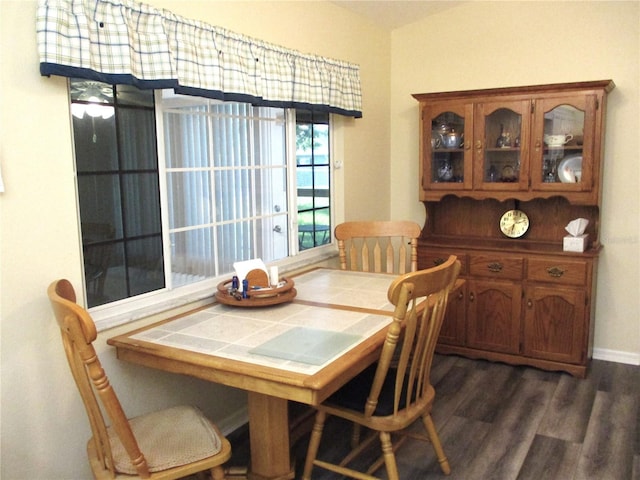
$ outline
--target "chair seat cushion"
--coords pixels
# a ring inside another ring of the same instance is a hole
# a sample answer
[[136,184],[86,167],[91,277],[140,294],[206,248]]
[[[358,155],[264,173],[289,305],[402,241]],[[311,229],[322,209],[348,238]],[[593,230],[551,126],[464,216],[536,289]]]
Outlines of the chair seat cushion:
[[[160,471],[194,462],[217,454],[221,449],[221,442],[220,438],[210,422],[201,411],[194,407],[188,406],[179,406],[133,418],[129,420],[134,435],[141,451],[147,460],[149,471],[154,472]],[[116,472],[135,475],[137,473],[128,455],[114,430],[109,427],[109,435]]]
[[[364,412],[365,403],[370,392],[371,387],[376,372],[377,364],[373,364],[351,380],[329,398],[327,403],[350,409],[359,412]],[[385,379],[374,414],[376,416],[385,416],[393,414],[393,407],[394,387],[395,377],[394,373],[391,369]],[[406,397],[404,387],[400,404],[404,406]]]

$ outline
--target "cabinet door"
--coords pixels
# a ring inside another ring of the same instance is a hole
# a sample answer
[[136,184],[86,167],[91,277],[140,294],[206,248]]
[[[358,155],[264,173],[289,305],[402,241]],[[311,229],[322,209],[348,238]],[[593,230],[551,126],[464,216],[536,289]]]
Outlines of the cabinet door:
[[451,292],[447,306],[447,310],[437,343],[452,345],[465,345],[466,330],[465,326],[466,312],[467,284],[465,283],[459,287],[456,291]]
[[469,292],[467,332],[467,343],[469,347],[498,352],[511,353],[519,353],[520,348],[522,288],[520,284],[507,281],[499,281],[469,280],[468,285]]
[[532,286],[527,287],[527,297],[525,317],[524,355],[532,357],[563,362],[580,364],[584,362],[586,353],[586,326],[588,321],[586,317],[585,294],[584,290],[570,287],[546,286]]
[[473,111],[472,104],[459,102],[437,102],[428,105],[424,105],[422,111],[421,154],[421,182],[423,190],[461,190],[470,189],[472,185],[472,151],[471,146],[473,130]]
[[475,114],[474,151],[474,188],[485,190],[498,190],[502,191],[528,190],[531,104],[528,100],[518,101],[487,102],[477,104]]
[[594,94],[540,99],[535,102],[532,157],[531,155],[531,181],[532,189],[540,191],[583,192],[592,190],[594,186],[594,148],[596,140],[596,112],[597,96]]

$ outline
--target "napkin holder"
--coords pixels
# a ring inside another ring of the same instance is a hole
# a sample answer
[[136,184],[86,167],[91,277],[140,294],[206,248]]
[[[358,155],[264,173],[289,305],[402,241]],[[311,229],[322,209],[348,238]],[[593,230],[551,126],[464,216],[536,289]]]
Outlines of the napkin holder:
[[584,233],[585,230],[589,222],[587,219],[579,218],[572,221],[564,228],[570,234],[563,238],[563,251],[574,252],[583,252],[587,249],[588,243],[588,234]]
[[586,250],[588,243],[588,234],[581,234],[583,235],[574,236],[568,235],[563,238],[563,251],[574,252],[583,252]]

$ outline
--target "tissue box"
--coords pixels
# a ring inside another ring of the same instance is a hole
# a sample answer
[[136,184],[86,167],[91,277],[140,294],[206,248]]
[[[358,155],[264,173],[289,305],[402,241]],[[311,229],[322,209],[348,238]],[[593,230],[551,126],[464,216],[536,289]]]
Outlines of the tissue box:
[[584,252],[587,247],[588,238],[588,234],[584,234],[577,236],[572,236],[568,235],[563,238],[563,251],[580,252]]

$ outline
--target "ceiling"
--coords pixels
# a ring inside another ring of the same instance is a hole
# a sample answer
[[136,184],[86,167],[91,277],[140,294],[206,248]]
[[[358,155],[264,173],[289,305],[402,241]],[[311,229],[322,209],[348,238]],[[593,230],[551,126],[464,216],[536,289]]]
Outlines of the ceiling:
[[456,6],[464,2],[452,0],[334,0],[333,3],[368,18],[373,22],[381,26],[391,30],[419,20],[428,16]]

